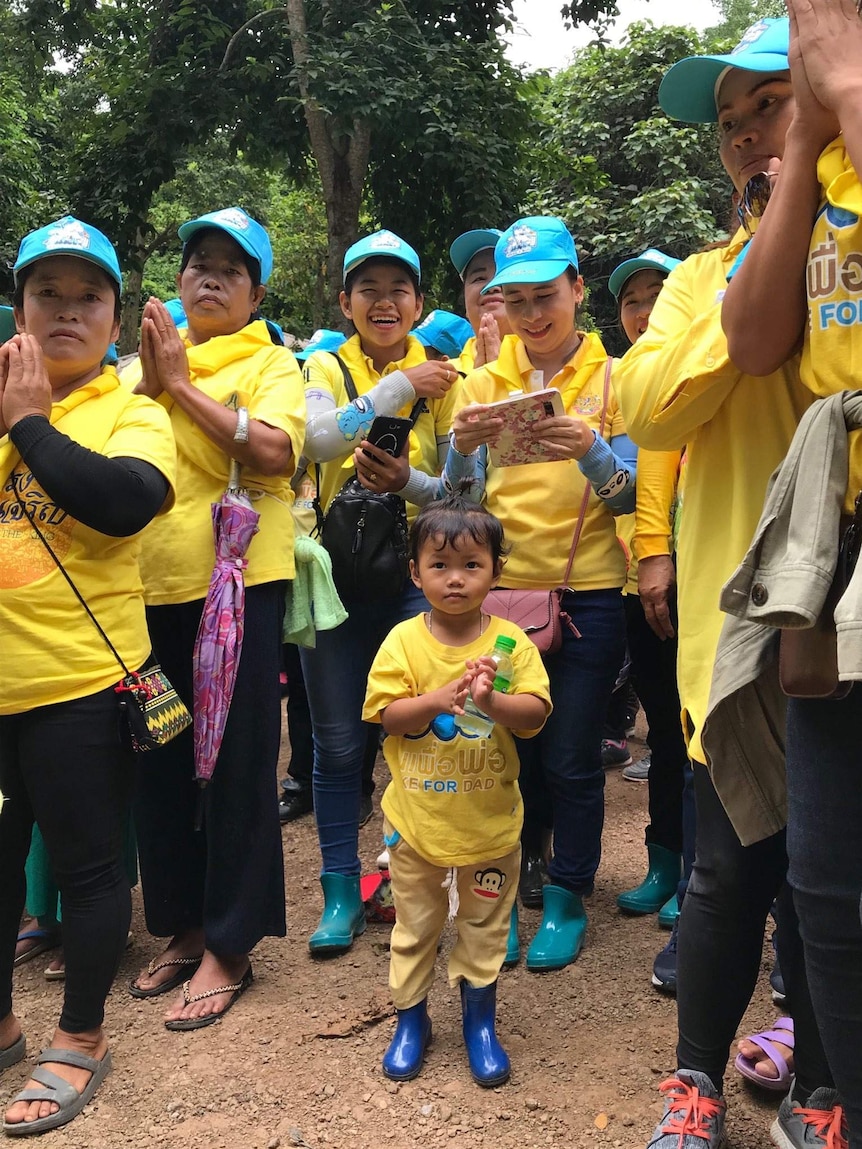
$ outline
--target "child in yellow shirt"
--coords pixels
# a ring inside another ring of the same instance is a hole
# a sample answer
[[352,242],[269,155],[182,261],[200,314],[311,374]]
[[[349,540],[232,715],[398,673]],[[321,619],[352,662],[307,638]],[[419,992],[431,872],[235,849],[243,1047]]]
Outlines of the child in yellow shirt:
[[[387,736],[383,749],[393,777],[383,797],[384,827],[397,918],[391,937],[390,983],[398,1017],[397,1029],[383,1060],[383,1074],[397,1081],[417,1077],[432,1030],[426,1007],[439,937],[451,905],[459,934],[449,959],[449,984],[461,986],[464,1037],[473,1078],[482,1086],[498,1086],[509,1077],[510,1061],[495,1035],[496,981],[505,956],[511,910],[517,891],[523,806],[517,783],[519,764],[513,736],[529,737],[538,733],[551,710],[548,679],[537,649],[516,625],[483,612],[482,603],[502,573],[504,548],[502,524],[480,506],[453,498],[424,507],[411,530],[411,577],[432,608],[396,626],[382,643],[369,675],[363,720],[382,723]],[[515,639],[513,679],[506,694],[494,689],[496,666],[489,653],[500,635]],[[468,694],[495,726],[481,738],[460,729]]]

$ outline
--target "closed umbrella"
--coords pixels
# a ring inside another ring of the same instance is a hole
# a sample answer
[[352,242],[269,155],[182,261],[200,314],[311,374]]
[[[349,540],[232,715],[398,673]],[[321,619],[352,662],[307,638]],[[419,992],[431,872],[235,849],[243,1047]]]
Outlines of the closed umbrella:
[[220,502],[212,504],[212,517],[216,559],[195,643],[193,660],[195,777],[203,787],[211,780],[220,749],[236,680],[243,643],[246,553],[254,534],[258,531],[259,513],[253,509],[246,491],[239,486],[239,463],[232,462],[228,487]]

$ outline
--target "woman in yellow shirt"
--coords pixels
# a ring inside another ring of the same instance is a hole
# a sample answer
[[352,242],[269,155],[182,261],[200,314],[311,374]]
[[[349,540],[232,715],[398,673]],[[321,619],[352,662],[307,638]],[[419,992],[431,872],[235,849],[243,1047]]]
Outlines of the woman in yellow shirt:
[[[318,466],[322,510],[326,510],[345,480],[355,473],[369,490],[395,492],[405,499],[409,519],[441,492],[440,472],[447,448],[456,370],[449,362],[427,360],[424,347],[410,332],[423,311],[420,260],[411,246],[386,229],[359,240],[345,254],[341,309],[357,330],[335,354],[313,353],[304,368],[309,427],[303,453]],[[315,648],[302,650],[302,663],[313,723],[315,754],[313,778],[314,804],[322,857],[323,916],[308,945],[314,955],[344,952],[366,927],[359,885],[358,830],[363,757],[369,738],[376,744],[378,732],[360,719],[368,674],[379,645],[393,626],[427,608],[426,599],[405,574],[404,590],[394,598],[364,602],[344,600],[350,617],[336,629],[318,634]],[[409,415],[418,398],[425,401],[401,457],[395,459],[366,441],[375,415]],[[341,364],[351,376],[358,398],[350,400]]]
[[[611,363],[597,335],[580,332],[575,317],[584,295],[574,242],[563,221],[554,217],[527,217],[503,232],[495,248],[496,273],[485,289],[502,288],[511,333],[503,339],[498,359],[469,374],[459,390],[461,408],[454,422],[453,443],[446,465],[446,481],[453,485],[463,476],[476,475],[488,509],[501,520],[512,549],[501,580],[508,589],[553,589],[563,584],[572,541],[579,531],[574,563],[562,605],[573,625],[563,628],[563,648],[546,659],[555,709],[538,738],[518,744],[522,776],[543,771],[551,794],[554,826],[554,854],[549,867],[551,883],[543,888],[543,922],[527,953],[527,969],[558,969],[577,958],[587,926],[582,897],[591,893],[600,858],[604,807],[604,775],[601,762],[601,723],[624,652],[625,630],[621,591],[625,578],[625,560],[615,534],[614,515],[635,509],[635,452],[626,434],[610,379]],[[566,414],[533,424],[532,432],[553,460],[503,468],[487,460],[487,444],[493,445],[501,423],[487,404],[546,386],[560,390]]]
[[285,934],[282,846],[274,774],[279,750],[281,625],[286,581],[294,576],[291,478],[302,447],[305,409],[300,370],[290,351],[272,342],[266,323],[255,317],[272,269],[272,250],[265,229],[235,206],[187,222],[178,230],[184,245],[177,283],[188,325],[177,331],[162,303],[150,299],[143,314],[140,360],[128,370],[139,391],[157,398],[169,412],[178,447],[179,493],[175,509],[145,535],[142,563],[150,632],[158,658],[189,709],[193,703],[193,648],[215,559],[211,507],[225,491],[232,459],[242,465],[242,481],[261,516],[247,553],[243,651],[213,781],[201,792],[194,778],[192,730],[148,755],[139,772],[135,809],[143,894],[149,931],[170,940],[165,950],[129,987],[135,997],[157,996],[183,982],[182,993],[165,1015],[168,1029],[194,1029],[216,1022],[253,980],[248,953],[262,937]]
[[122,859],[135,765],[130,742],[122,737],[115,686],[126,673],[67,582],[59,562],[129,669],[142,669],[150,654],[139,562],[142,529],[173,501],[175,450],[166,414],[157,404],[122,388],[113,368],[101,366],[118,332],[122,279],[114,247],[97,229],[68,216],[24,237],[14,266],[16,335],[0,348],[0,624],[3,654],[0,700],[0,1070],[25,1058],[26,1042],[11,1006],[15,939],[25,897],[24,867],[34,822],[38,822],[63,901],[66,975],[62,1013],[49,1047],[42,1052],[26,1089],[5,1113],[6,1134],[37,1133],[66,1124],[88,1103],[112,1065],[103,1023],[105,1001],[124,949],[131,915],[130,889]]

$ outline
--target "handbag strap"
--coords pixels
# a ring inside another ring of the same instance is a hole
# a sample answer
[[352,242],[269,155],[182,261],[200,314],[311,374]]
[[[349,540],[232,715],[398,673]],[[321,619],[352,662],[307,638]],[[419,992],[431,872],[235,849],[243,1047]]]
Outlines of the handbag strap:
[[[574,561],[575,555],[582,531],[591,491],[590,482],[586,481],[564,576],[562,586],[567,587]],[[602,407],[599,432],[599,437],[603,438],[605,426],[610,390],[613,361],[612,357],[608,356],[605,367]]]
[[[341,370],[349,401],[354,402],[359,396],[351,373],[346,363],[336,352],[329,352],[337,362]],[[315,474],[316,494],[313,502],[318,536],[322,533],[324,516],[320,499],[320,465],[315,462]],[[419,397],[411,409],[409,417],[411,427],[415,425],[423,411],[427,410],[426,397]]]
[[84,598],[27,507],[21,496],[17,486],[18,474],[13,470],[10,474],[12,490],[22,511],[62,575],[72,590],[112,654],[121,667],[126,677],[133,676],[115,647],[89,607]]

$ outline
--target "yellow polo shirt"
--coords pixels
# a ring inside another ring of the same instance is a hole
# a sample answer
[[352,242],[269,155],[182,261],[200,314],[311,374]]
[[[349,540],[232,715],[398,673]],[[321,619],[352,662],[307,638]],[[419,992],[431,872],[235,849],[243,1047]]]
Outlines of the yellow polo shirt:
[[[800,369],[803,381],[817,397],[826,397],[842,390],[858,389],[862,377],[862,186],[844,147],[843,137],[839,137],[824,150],[818,161],[818,175],[825,199],[815,221],[810,245],[806,280],[809,311]],[[862,431],[850,432],[850,472],[844,511],[852,514],[856,496],[862,487]]]
[[[138,670],[150,652],[139,563],[142,533],[122,538],[107,536],[80,523],[55,504],[23,462],[9,436],[0,439],[0,629],[2,652],[0,675],[0,714],[6,715],[87,696],[118,682],[124,673],[22,511],[14,493],[13,484],[88,605],[129,669]],[[174,501],[176,454],[168,416],[159,404],[123,389],[113,368],[105,368],[101,375],[52,406],[50,424],[81,445],[109,458],[127,457],[143,460],[158,469],[172,486],[164,510]]]
[[[588,483],[574,459],[496,468],[489,458],[485,497],[487,508],[502,521],[511,552],[506,561],[501,582],[505,587],[520,589],[552,589],[562,584],[584,490]],[[615,518],[590,487],[590,496],[569,584],[575,590],[618,588],[624,584],[626,572],[625,557],[616,537]],[[556,387],[561,393],[566,413],[582,420],[597,431],[600,427],[607,355],[597,334],[586,334],[570,362],[544,387]],[[514,392],[529,391],[534,368],[520,339],[513,334],[503,338],[499,359],[471,373],[459,388],[459,406],[503,400]],[[604,428],[604,440],[626,432],[614,388],[611,386]]]
[[798,422],[812,398],[799,379],[796,359],[768,377],[744,376],[730,361],[720,315],[727,273],[747,238],[741,229],[727,247],[693,255],[670,273],[651,313],[648,330],[617,364],[615,383],[631,438],[648,450],[678,451],[686,444],[685,509],[680,522],[677,552],[679,627],[678,684],[690,755],[704,763],[699,731],[705,716],[719,634],[724,618],[718,606],[719,591],[744,556],[758,522],[769,476],[785,455]]
[[[446,437],[454,417],[456,388],[452,387],[442,399],[427,399],[427,411],[420,415],[410,434],[409,461],[413,468],[433,476],[440,475],[437,439]],[[407,338],[407,353],[403,359],[387,364],[382,372],[377,372],[371,359],[362,349],[360,338],[357,333],[338,348],[338,354],[349,370],[358,396],[363,395],[388,375],[397,370],[403,371],[426,362],[425,347],[413,335]],[[339,409],[350,401],[341,369],[332,354],[316,351],[307,359],[304,374],[306,391],[329,391]],[[332,499],[346,480],[354,474],[353,453],[361,440],[358,435],[353,441],[345,441],[346,454],[341,458],[319,464],[321,475],[321,502],[325,514]],[[408,521],[414,519],[420,508],[408,502],[406,506]],[[414,400],[397,412],[398,416],[409,417]]]
[[[500,857],[512,851],[519,841],[523,817],[523,804],[518,786],[519,762],[513,736],[532,737],[538,730],[511,731],[496,723],[488,739],[463,735],[456,729],[454,715],[442,714],[421,731],[402,736],[386,736],[382,747],[393,778],[381,799],[384,814],[415,851],[436,866],[460,866]],[[467,662],[491,651],[498,635],[508,635],[517,641],[512,657],[514,675],[508,693],[537,695],[546,705],[546,718],[551,710],[548,676],[536,647],[514,623],[491,616],[485,633],[466,647],[446,647],[429,633],[423,613],[396,626],[383,642],[370,671],[362,717],[367,722],[381,722],[381,712],[393,701],[429,693],[460,677]]]
[[[265,476],[243,467],[240,478],[261,518],[247,552],[246,587],[294,577],[292,504],[295,498],[290,483],[305,437],[305,404],[301,373],[292,352],[272,343],[264,321],[255,321],[235,334],[216,337],[196,346],[186,342],[191,383],[211,398],[228,408],[248,407],[249,417],[286,432],[293,447],[293,458],[283,475]],[[190,602],[206,596],[215,559],[211,506],[222,498],[228,482],[231,460],[168,395],[158,398],[170,414],[178,451],[178,499],[171,513],[150,524],[144,535],[141,564],[148,606]],[[123,382],[133,387],[141,378],[140,359],[123,371]]]

